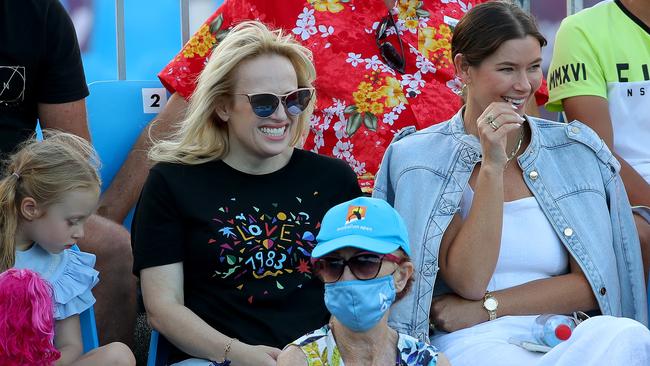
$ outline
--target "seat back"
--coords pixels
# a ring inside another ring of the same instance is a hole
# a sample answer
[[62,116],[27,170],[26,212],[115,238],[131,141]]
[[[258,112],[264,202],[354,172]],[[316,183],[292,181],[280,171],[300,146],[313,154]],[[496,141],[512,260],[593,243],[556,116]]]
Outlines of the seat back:
[[99,347],[99,343],[98,336],[95,319],[94,311],[94,307],[90,307],[90,308],[81,313],[79,317],[80,321],[81,330],[83,345],[83,352],[86,353],[98,347]]
[[167,94],[159,81],[114,80],[112,81],[98,81],[89,84],[90,95],[87,99],[88,121],[93,144],[99,155],[102,162],[101,175],[103,181],[102,190],[106,189],[125,160],[130,150],[145,126],[155,115],[161,111],[167,100]]
[[[99,343],[94,312],[94,307],[90,307],[79,315],[80,324],[83,346],[83,352],[86,353],[98,347],[99,347]],[[71,249],[75,251],[79,251],[78,245],[74,244]]]
[[154,329],[151,333],[148,356],[147,366],[162,366],[166,365],[169,352],[169,344],[165,337],[158,332]]
[[[89,127],[93,144],[98,153],[102,163],[100,171],[102,179],[102,192],[108,187],[124,162],[143,129],[162,109],[166,103],[169,96],[158,80],[143,81],[133,80],[115,80],[113,81],[100,81],[89,84],[90,95],[87,99],[87,104]],[[123,223],[128,230],[132,220],[133,208]]]
[[[110,81],[99,81],[88,84],[90,94],[87,100],[87,109],[89,128],[93,145],[97,152],[101,161],[100,174],[102,181],[102,192],[108,187],[128,155],[143,129],[162,109],[167,101],[169,95],[158,80],[112,80]],[[125,227],[130,230],[133,208],[124,222]],[[42,139],[40,124],[36,130],[38,138]]]

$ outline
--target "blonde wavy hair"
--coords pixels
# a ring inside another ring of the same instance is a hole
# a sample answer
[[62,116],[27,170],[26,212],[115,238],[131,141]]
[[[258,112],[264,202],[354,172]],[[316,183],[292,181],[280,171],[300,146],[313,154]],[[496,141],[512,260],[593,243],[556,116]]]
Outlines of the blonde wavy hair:
[[38,141],[35,136],[23,143],[19,148],[17,152],[10,156],[3,166],[0,182],[0,272],[12,267],[15,262],[15,245],[16,233],[20,224],[21,217],[19,211],[22,200],[27,197],[32,197],[38,205],[46,209],[50,205],[60,202],[61,197],[64,193],[77,189],[91,189],[99,191],[101,183],[97,170],[99,166],[99,160],[96,153],[90,144],[82,138],[74,135],[53,130],[43,130],[44,141]]
[[[186,117],[180,123],[176,132],[168,139],[155,142],[149,152],[149,157],[152,161],[180,163],[190,165],[199,164],[214,160],[222,159],[228,152],[228,125],[218,117],[215,111],[218,102],[232,103],[232,95],[236,84],[235,71],[242,62],[259,56],[271,54],[286,57],[292,64],[295,70],[299,87],[311,87],[316,75],[312,60],[312,54],[310,50],[296,42],[290,34],[286,34],[281,30],[271,30],[258,21],[245,21],[232,28],[224,39],[217,45],[198,79],[196,89],[190,99]],[[306,111],[298,117],[298,123],[290,142],[291,146],[297,145],[308,124],[314,105],[315,96]]]

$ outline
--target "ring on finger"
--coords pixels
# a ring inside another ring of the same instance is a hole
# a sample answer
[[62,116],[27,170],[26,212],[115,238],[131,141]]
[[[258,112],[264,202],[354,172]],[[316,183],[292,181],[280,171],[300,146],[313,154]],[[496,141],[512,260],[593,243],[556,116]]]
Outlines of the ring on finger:
[[499,126],[494,123],[495,119],[495,117],[494,116],[489,114],[485,118],[485,123],[490,125],[494,130],[498,129]]

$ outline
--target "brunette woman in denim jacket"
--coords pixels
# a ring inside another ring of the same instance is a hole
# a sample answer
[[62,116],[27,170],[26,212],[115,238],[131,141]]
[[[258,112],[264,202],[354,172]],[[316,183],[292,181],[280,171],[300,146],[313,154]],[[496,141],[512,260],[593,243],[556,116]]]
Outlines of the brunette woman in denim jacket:
[[[387,150],[376,180],[374,196],[389,201],[405,219],[411,240],[413,259],[417,271],[414,291],[391,312],[391,324],[396,330],[422,338],[431,337],[431,341],[448,356],[452,365],[637,365],[650,365],[650,339],[645,288],[639,243],[627,196],[618,173],[620,166],[601,139],[587,126],[577,121],[565,124],[525,116],[524,106],[541,82],[541,47],[547,44],[532,18],[515,5],[503,2],[491,2],[473,7],[458,24],[452,36],[452,54],[458,76],[465,85],[466,105],[450,120],[418,132],[402,131]],[[600,314],[580,324],[569,339],[546,353],[531,352],[508,341],[533,341],[531,328],[537,314],[570,314],[576,310]]]

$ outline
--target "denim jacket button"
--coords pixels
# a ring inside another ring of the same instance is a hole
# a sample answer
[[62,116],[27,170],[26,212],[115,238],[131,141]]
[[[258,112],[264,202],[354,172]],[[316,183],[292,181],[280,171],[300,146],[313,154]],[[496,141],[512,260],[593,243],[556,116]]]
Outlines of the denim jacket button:
[[576,127],[572,127],[571,130],[572,133],[577,134],[580,132],[580,128]]
[[603,287],[599,289],[601,290],[599,291],[601,295],[605,295],[606,293],[606,289],[607,288]]
[[569,237],[573,235],[573,229],[569,227],[565,228],[563,232],[566,237]]
[[529,175],[530,179],[535,180],[538,178],[538,174],[537,171],[534,170],[529,173]]

